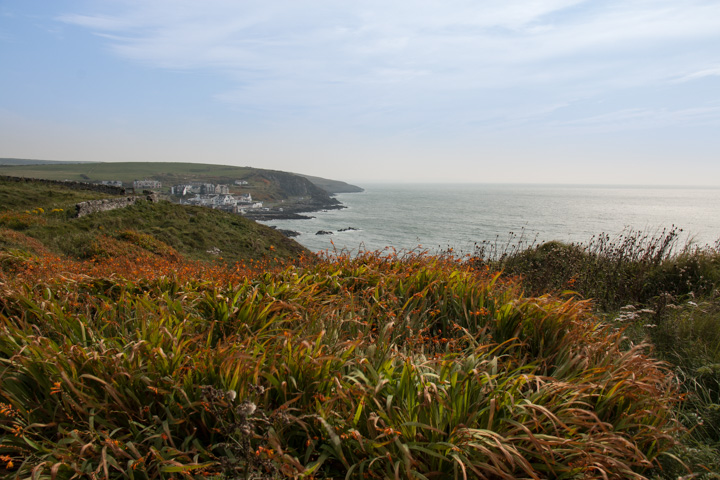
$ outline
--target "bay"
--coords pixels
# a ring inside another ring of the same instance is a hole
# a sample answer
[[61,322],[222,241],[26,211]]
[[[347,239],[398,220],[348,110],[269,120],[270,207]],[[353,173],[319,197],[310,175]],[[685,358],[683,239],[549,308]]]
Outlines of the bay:
[[[530,243],[554,240],[585,243],[601,233],[615,237],[632,231],[655,235],[674,228],[681,230],[678,244],[716,245],[720,236],[720,188],[599,186],[561,185],[433,184],[378,184],[361,186],[366,189],[363,193],[340,194],[336,197],[348,208],[311,213],[314,218],[306,220],[277,220],[262,223],[301,233],[295,240],[314,251],[329,250],[346,250],[352,253],[392,248],[399,250],[422,249],[434,253],[452,248],[456,252],[472,253],[476,244],[518,242]],[[319,231],[329,231],[333,235],[315,235]]]

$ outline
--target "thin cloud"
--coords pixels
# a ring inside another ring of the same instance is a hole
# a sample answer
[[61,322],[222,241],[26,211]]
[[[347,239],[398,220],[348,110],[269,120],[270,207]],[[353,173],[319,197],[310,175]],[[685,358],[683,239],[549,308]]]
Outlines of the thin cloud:
[[[189,66],[204,67],[210,65],[233,66],[255,54],[255,61],[279,62],[294,53],[302,57],[327,55],[336,60],[346,57],[337,67],[352,63],[384,59],[442,66],[466,60],[469,64],[503,62],[508,64],[552,58],[603,49],[633,51],[658,41],[701,38],[710,35],[717,38],[720,25],[720,5],[700,3],[678,5],[674,2],[607,2],[605,7],[599,7],[592,2],[570,1],[528,1],[479,7],[476,2],[366,2],[359,6],[328,3],[284,2],[281,8],[257,2],[215,2],[185,3],[183,8],[164,2],[141,3],[127,2],[136,8],[114,15],[67,15],[60,17],[61,21],[95,30],[125,33],[125,40],[114,43],[118,53],[132,59],[155,60],[162,66],[176,62]],[[167,7],[167,15],[161,15],[163,5]]]
[[712,105],[714,106],[669,110],[671,109],[648,109],[630,108],[566,122],[557,122],[552,126],[597,132],[610,132],[659,128],[681,125],[712,125],[720,123],[720,105]]
[[[553,106],[641,85],[654,86],[718,75],[720,69],[706,65],[720,37],[720,3],[703,1],[637,0],[594,2],[587,0],[526,0],[478,4],[468,0],[425,0],[386,2],[375,0],[355,3],[287,1],[278,2],[211,0],[202,2],[169,0],[146,1],[126,0],[116,12],[66,14],[58,20],[104,35],[115,55],[153,67],[179,69],[212,69],[238,82],[237,88],[215,94],[215,99],[248,111],[313,118],[328,121],[344,117],[371,118],[373,109],[391,113],[382,124],[406,121],[416,115],[430,114],[426,105],[457,104],[456,116],[470,124],[484,121],[470,110],[488,109],[498,91],[515,88],[524,97],[535,95],[531,108],[535,111],[554,111]],[[627,116],[643,125],[640,116]],[[516,109],[508,100],[508,111]]]
[[720,66],[716,66],[705,69],[685,75],[675,80],[680,83],[699,79],[709,77],[720,76]]

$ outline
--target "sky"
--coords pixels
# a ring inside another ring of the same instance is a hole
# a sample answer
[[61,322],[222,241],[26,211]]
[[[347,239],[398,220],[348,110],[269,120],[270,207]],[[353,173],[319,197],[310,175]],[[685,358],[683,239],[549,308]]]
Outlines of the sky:
[[90,161],[181,161],[270,168],[354,182],[432,182],[630,184],[720,186],[720,1],[716,0],[259,0],[0,0],[0,157]]

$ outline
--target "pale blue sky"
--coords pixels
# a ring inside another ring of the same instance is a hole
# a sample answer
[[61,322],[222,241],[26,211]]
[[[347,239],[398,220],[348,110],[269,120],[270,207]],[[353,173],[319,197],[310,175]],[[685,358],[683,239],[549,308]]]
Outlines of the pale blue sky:
[[506,0],[502,1],[424,0],[307,1],[303,0],[0,0],[0,157],[109,161],[191,161],[272,168],[353,181],[416,181],[720,185],[720,0]]

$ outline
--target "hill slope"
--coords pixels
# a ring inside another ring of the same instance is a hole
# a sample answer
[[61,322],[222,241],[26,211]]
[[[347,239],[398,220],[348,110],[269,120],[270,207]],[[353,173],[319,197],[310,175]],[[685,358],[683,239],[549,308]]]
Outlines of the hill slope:
[[307,175],[297,174],[309,180],[317,186],[332,194],[341,193],[358,193],[365,191],[362,188],[342,181],[333,180]]
[[171,250],[189,259],[237,261],[269,258],[290,259],[308,253],[306,249],[275,230],[239,216],[206,208],[185,206],[163,201],[159,202],[141,201],[126,208],[96,213],[80,218],[74,218],[76,204],[83,201],[113,198],[111,195],[38,182],[14,182],[0,179],[0,249],[22,249],[37,252],[40,247],[56,254],[79,258],[113,254],[100,244],[119,242],[114,248],[120,248],[124,242],[154,253]]
[[[161,181],[166,190],[172,185],[198,181],[233,184],[237,180],[244,180],[249,183],[241,188],[250,192],[260,200],[268,201],[277,200],[286,200],[294,196],[314,196],[318,198],[336,193],[359,192],[361,188],[343,182],[279,171],[249,167],[173,162],[123,162],[101,163],[76,163],[34,160],[0,158],[0,174],[11,176],[93,182],[108,180],[119,180],[129,187],[134,180],[149,179]],[[272,178],[293,179],[284,183],[305,183],[304,190],[294,195],[284,189],[283,184],[273,183]]]

